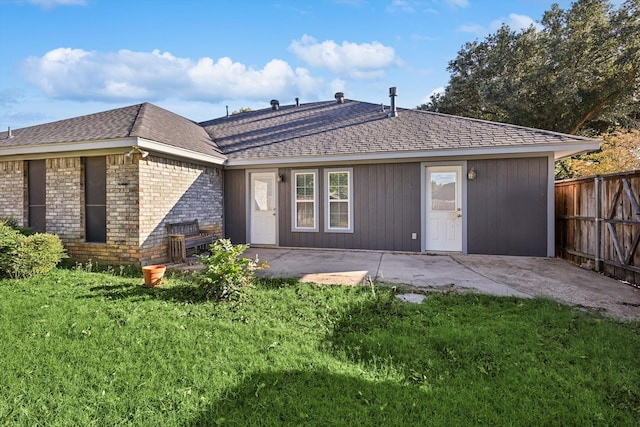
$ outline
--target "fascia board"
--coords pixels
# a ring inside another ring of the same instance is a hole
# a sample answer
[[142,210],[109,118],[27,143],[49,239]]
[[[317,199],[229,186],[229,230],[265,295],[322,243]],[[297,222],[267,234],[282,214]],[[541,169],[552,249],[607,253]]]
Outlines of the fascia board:
[[11,156],[35,156],[42,157],[42,155],[64,153],[78,153],[95,152],[101,150],[124,149],[138,144],[138,138],[126,138],[124,139],[114,139],[90,141],[29,145],[25,145],[6,147],[0,147],[0,157]]
[[138,138],[137,146],[145,150],[157,152],[206,162],[224,166],[227,160],[224,158],[220,158],[215,156],[207,155],[198,152],[165,144],[143,138]]
[[522,146],[469,148],[394,152],[345,154],[324,156],[305,156],[272,158],[228,159],[226,165],[230,167],[290,164],[347,162],[377,161],[386,160],[413,159],[417,158],[424,159],[439,157],[465,157],[495,155],[519,155],[531,153],[548,153],[553,152],[556,159],[576,154],[599,149],[599,141],[584,141],[586,142],[566,143],[559,145],[543,144]]
[[199,153],[189,150],[179,148],[138,137],[131,138],[88,141],[17,146],[0,148],[0,158],[7,160],[27,157],[35,159],[51,157],[51,154],[66,156],[73,156],[109,154],[120,151],[124,154],[127,151],[133,146],[137,146],[145,150],[177,156],[220,165],[225,164],[225,159]]

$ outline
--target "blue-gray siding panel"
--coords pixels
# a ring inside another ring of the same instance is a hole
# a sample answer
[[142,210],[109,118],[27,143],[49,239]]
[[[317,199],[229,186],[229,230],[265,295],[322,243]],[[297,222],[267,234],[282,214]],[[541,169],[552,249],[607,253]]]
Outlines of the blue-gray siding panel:
[[247,198],[246,189],[245,170],[226,170],[224,177],[224,206],[225,228],[225,237],[230,239],[235,244],[246,243],[246,202]]
[[[415,163],[394,164],[353,165],[354,207],[354,233],[324,233],[325,220],[324,168],[318,168],[319,210],[319,232],[291,232],[292,168],[281,168],[278,173],[286,178],[279,185],[279,241],[281,246],[362,249],[413,251],[420,252],[420,163]],[[416,233],[417,239],[411,239],[412,233]]]
[[535,256],[547,256],[547,197],[548,161],[546,157],[531,158],[480,160],[468,161],[468,168],[474,167],[477,172],[477,179],[468,182],[467,193],[467,220],[468,230],[467,247],[469,253],[484,254]]

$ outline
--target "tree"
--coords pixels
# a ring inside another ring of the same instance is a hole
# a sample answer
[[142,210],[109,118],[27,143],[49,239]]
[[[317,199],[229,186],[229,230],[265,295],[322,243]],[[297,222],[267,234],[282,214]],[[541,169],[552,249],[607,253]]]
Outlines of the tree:
[[484,40],[466,43],[448,67],[451,74],[450,81],[443,94],[432,96],[430,102],[417,108],[427,110],[478,118],[574,134],[580,133],[597,134],[618,126],[637,127],[640,112],[640,0],[626,0],[616,11],[607,0],[578,0],[566,11],[555,4],[545,13],[538,31],[534,26],[516,33],[505,25]]
[[633,130],[620,130],[602,135],[601,149],[597,152],[571,159],[566,160],[564,164],[566,171],[564,178],[572,178],[600,174],[605,174],[628,171],[640,170],[640,130],[635,129]]
[[234,115],[252,111],[250,107],[241,107],[239,110],[239,111],[234,110],[231,114]]

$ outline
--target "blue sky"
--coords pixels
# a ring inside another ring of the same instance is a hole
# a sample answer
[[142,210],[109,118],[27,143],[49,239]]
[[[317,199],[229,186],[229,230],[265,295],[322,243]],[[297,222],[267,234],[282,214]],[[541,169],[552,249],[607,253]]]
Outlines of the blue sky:
[[[538,21],[554,1],[548,0],[306,0],[212,1],[198,0],[0,0],[0,130],[14,129],[148,101],[194,120],[201,121],[224,116],[228,105],[230,112],[246,107],[253,109],[268,108],[270,99],[278,99],[283,104],[293,104],[296,96],[302,103],[333,99],[334,92],[343,91],[346,98],[388,104],[388,87],[398,86],[397,102],[400,107],[413,108],[426,101],[431,93],[447,84],[449,76],[446,68],[465,42],[483,38],[504,22],[517,29]],[[568,8],[571,1],[556,1],[563,8]]]

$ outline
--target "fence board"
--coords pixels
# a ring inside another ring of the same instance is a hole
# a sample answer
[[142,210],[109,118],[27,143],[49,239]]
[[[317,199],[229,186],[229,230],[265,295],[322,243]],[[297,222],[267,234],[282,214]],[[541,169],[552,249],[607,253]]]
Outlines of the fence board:
[[640,223],[640,171],[604,175],[556,182],[555,187],[556,217],[556,251],[557,255],[579,265],[586,266],[610,275],[616,278],[636,284],[640,283]]

